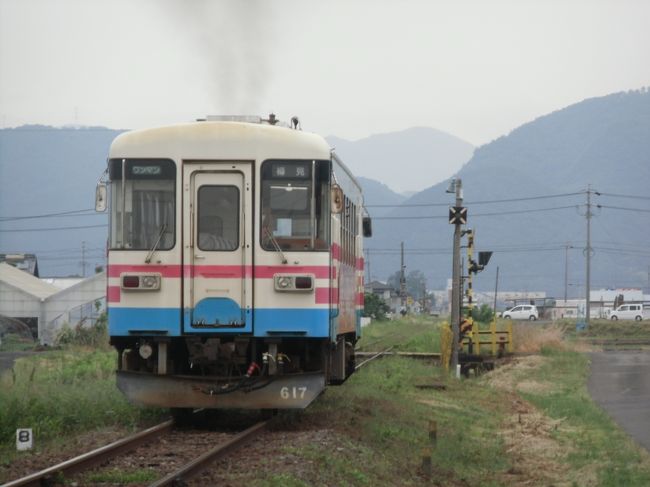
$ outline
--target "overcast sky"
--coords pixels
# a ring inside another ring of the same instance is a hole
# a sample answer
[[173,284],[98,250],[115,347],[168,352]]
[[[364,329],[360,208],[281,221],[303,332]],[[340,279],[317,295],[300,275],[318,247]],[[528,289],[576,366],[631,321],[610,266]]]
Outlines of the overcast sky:
[[211,1],[193,0],[0,0],[0,127],[11,127],[27,123],[102,125],[114,128],[135,128],[192,120],[205,114],[265,114],[274,110],[283,120],[298,114],[305,130],[352,139],[418,126],[438,128],[479,146],[539,116],[589,97],[650,85],[650,2],[644,0],[444,1],[373,0],[369,1],[253,0]]

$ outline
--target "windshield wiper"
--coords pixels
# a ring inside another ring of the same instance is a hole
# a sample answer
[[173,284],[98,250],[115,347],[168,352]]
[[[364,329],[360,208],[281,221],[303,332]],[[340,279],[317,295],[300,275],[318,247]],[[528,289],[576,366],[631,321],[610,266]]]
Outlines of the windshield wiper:
[[145,259],[145,263],[150,263],[151,259],[159,244],[167,228],[167,224],[163,223],[161,227],[157,238],[153,246]]
[[276,250],[280,253],[282,260],[283,265],[288,263],[288,262],[279,244],[272,233],[267,226],[263,226],[264,231]]

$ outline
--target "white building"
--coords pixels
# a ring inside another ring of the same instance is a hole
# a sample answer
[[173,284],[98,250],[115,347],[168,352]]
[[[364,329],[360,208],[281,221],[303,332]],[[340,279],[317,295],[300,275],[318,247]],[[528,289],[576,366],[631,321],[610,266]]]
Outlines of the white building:
[[64,324],[91,323],[105,307],[106,277],[104,272],[96,274],[88,278],[79,280],[57,281],[55,285],[5,263],[0,263],[0,315],[19,319],[27,324],[41,344],[53,344],[58,332]]

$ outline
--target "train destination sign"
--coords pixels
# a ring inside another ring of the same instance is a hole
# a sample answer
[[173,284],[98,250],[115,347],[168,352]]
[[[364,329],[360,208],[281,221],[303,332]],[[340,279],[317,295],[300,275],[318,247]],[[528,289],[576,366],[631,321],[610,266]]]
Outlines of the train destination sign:
[[274,179],[308,179],[311,177],[310,164],[306,163],[276,163],[278,162],[272,164],[271,177]]

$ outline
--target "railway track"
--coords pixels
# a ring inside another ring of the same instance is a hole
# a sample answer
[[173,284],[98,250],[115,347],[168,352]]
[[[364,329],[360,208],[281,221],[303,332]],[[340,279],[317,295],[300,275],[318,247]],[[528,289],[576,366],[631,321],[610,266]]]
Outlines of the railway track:
[[392,346],[387,349],[379,352],[372,352],[368,358],[355,366],[355,371],[358,370],[373,360],[377,358],[390,352],[394,347]]
[[[185,486],[188,480],[204,470],[213,462],[229,454],[239,447],[258,436],[268,425],[271,420],[264,420],[236,434],[223,434],[212,432],[180,432],[172,433],[174,422],[170,420],[158,425],[107,445],[96,449],[40,471],[6,483],[2,487],[36,486],[35,487],[55,485],[63,479],[68,479],[83,472],[87,472],[100,465],[111,467],[111,462],[119,460],[124,453],[133,452],[139,448],[149,448],[160,443],[162,437],[168,434],[178,434],[180,438],[170,438],[171,451],[157,454],[163,458],[160,464],[180,463],[171,460],[175,455],[181,464],[171,470],[167,469],[163,477],[151,483],[152,487],[172,486],[177,487]],[[189,446],[179,439],[184,435],[190,437]],[[195,450],[204,452],[198,455],[194,454]],[[184,447],[183,452],[173,451]],[[201,436],[200,442],[196,440],[197,436]],[[219,435],[223,437],[214,442]],[[190,459],[184,458],[189,453]],[[135,453],[131,456],[139,457]]]

